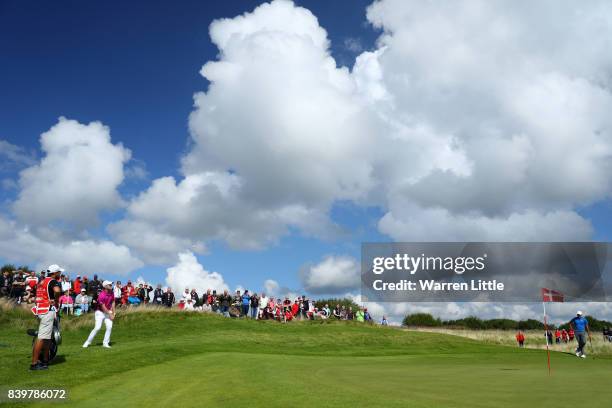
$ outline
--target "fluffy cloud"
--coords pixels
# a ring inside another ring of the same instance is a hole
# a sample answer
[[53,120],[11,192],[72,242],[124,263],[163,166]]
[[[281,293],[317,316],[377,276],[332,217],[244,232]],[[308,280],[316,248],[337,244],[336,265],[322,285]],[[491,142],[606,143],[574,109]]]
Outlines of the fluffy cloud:
[[[355,94],[356,89],[347,68],[338,68],[329,53],[327,35],[311,12],[285,0],[256,7],[253,12],[231,19],[216,20],[210,27],[211,39],[220,49],[220,60],[207,62],[200,73],[211,82],[208,90],[195,95],[195,107],[189,122],[194,143],[190,153],[183,158],[183,179],[163,178],[154,181],[149,189],[129,204],[129,221],[144,223],[168,235],[194,243],[210,240],[221,240],[236,248],[261,248],[276,242],[280,236],[295,230],[307,235],[326,239],[340,233],[328,216],[329,209],[336,199],[361,199],[371,188],[371,164],[366,160],[357,160],[368,149],[363,146],[369,134],[362,120],[364,108]],[[111,232],[124,229],[114,226]]]
[[82,274],[126,274],[142,266],[142,262],[132,254],[128,247],[105,240],[84,239],[78,240],[66,239],[54,230],[41,231],[41,236],[35,234],[27,228],[0,216],[0,252],[6,260],[16,263],[32,265],[39,269],[55,263],[63,266],[71,275]]
[[24,154],[23,149],[0,142],[0,147],[8,158],[17,164],[29,166],[20,173],[18,198],[11,206],[18,220],[0,214],[0,254],[8,261],[35,266],[40,269],[54,263],[61,264],[71,273],[126,274],[144,265],[126,245],[120,245],[103,238],[93,238],[87,227],[95,225],[100,211],[115,209],[123,203],[117,189],[124,177],[123,166],[130,158],[129,150],[111,143],[109,129],[97,121],[85,125],[61,117],[57,124],[41,135],[40,141],[44,156],[37,164],[34,158]]
[[512,213],[506,216],[487,216],[477,212],[462,214],[454,214],[444,208],[423,208],[413,205],[400,206],[395,203],[391,207],[391,211],[384,215],[379,222],[380,231],[400,241],[430,241],[434,242],[455,241],[513,241],[517,242],[540,241],[554,241],[558,242],[577,241],[587,241],[592,237],[593,229],[589,222],[574,212],[561,210],[543,213],[532,210]]
[[[295,291],[287,287],[280,285],[276,280],[268,279],[264,281],[262,293],[264,293],[269,297],[275,297],[282,298],[287,297],[290,299],[295,299],[300,295]],[[257,291],[251,291],[252,293]]]
[[270,279],[269,279],[264,282],[263,288],[264,292],[265,293],[269,296],[277,296],[280,292],[280,286],[278,282],[274,280]]
[[304,267],[300,272],[300,277],[303,287],[309,292],[315,294],[335,294],[356,289],[360,284],[360,268],[359,264],[354,258],[346,256],[327,256],[322,261],[317,264]]
[[[514,303],[472,302],[431,302],[409,303],[405,302],[391,303],[364,302],[361,295],[349,292],[343,296],[350,299],[359,305],[366,307],[377,321],[385,315],[393,325],[400,325],[406,314],[423,313],[428,313],[443,320],[454,320],[472,316],[477,316],[484,319],[503,318],[518,320],[534,319],[542,321],[543,317],[542,303],[528,303],[524,304]],[[547,314],[549,322],[556,324],[567,322],[570,318],[574,316],[577,310],[581,310],[585,313],[606,320],[612,320],[612,304],[608,302],[592,302],[576,303],[569,302],[565,303],[547,303]]]
[[178,255],[178,263],[167,269],[166,284],[176,293],[182,293],[185,288],[195,288],[200,294],[202,290],[212,289],[218,291],[229,290],[228,286],[224,281],[223,276],[217,272],[207,272],[198,261],[194,254],[190,252],[183,252]]
[[[219,50],[219,60],[206,62],[200,73],[210,82],[207,91],[196,93],[189,123],[193,144],[182,161],[182,179],[160,178],[129,204],[128,218],[109,230],[123,244],[136,245],[126,232],[130,224],[162,234],[169,248],[194,248],[209,240],[222,240],[234,248],[263,248],[293,230],[318,238],[338,236],[338,228],[329,218],[330,207],[339,200],[378,206],[386,213],[379,223],[379,230],[395,239],[482,240],[590,240],[594,228],[574,209],[609,197],[612,185],[612,98],[606,35],[612,29],[602,18],[609,4],[542,4],[535,8],[509,4],[459,3],[443,7],[423,3],[385,0],[374,3],[366,12],[369,22],[382,30],[376,49],[359,54],[351,70],[337,65],[329,50],[328,35],[311,12],[286,0],[276,0],[235,18],[216,20],[210,26],[210,37]],[[572,21],[571,30],[561,22]]]
[[[415,238],[421,233],[454,239],[526,239],[545,240],[557,233],[567,239],[589,239],[591,227],[571,208],[610,197],[612,183],[612,98],[610,68],[612,61],[607,40],[612,34],[612,27],[606,17],[612,10],[605,2],[587,4],[542,2],[535,8],[518,4],[476,2],[447,4],[443,8],[433,3],[382,0],[368,7],[367,20],[384,31],[379,39],[377,52],[368,54],[361,65],[372,66],[362,86],[386,97],[388,104],[378,103],[373,107],[388,117],[400,118],[400,114],[438,134],[449,134],[461,150],[470,167],[470,173],[461,174],[435,169],[394,189],[388,196],[388,213],[380,223],[382,231],[397,239]],[[442,217],[446,227],[432,218]]]
[[184,179],[177,183],[173,177],[155,179],[150,188],[140,194],[130,202],[127,210],[128,214],[127,218],[109,226],[108,230],[117,241],[132,247],[145,258],[153,262],[165,262],[179,250],[191,250],[201,253],[205,250],[204,241],[221,240],[238,249],[258,249],[277,240],[280,235],[287,233],[289,227],[299,228],[305,233],[323,236],[334,229],[327,218],[314,209],[299,204],[262,207],[256,205],[243,195],[243,178],[229,172],[214,172],[210,171],[187,175]]
[[144,261],[149,264],[164,265],[170,264],[176,259],[176,255],[181,252],[187,250],[199,254],[203,254],[207,252],[206,244],[166,233],[152,224],[146,223],[147,222],[123,220],[122,221],[108,225],[107,229],[116,242],[127,246]]
[[45,155],[39,163],[21,171],[19,183],[21,189],[17,200],[13,206],[13,210],[20,220],[30,225],[43,225],[57,221],[81,227],[95,225],[100,211],[116,209],[122,201],[117,189],[124,178],[123,165],[130,159],[130,151],[124,148],[121,144],[115,145],[111,142],[109,129],[99,122],[93,122],[87,125],[80,124],[76,121],[60,118],[58,123],[49,130],[41,135],[41,146]]
[[[397,240],[589,240],[594,227],[575,211],[580,206],[608,198],[612,189],[612,102],[609,43],[612,25],[604,18],[612,13],[610,3],[541,3],[527,7],[519,4],[475,2],[438,5],[414,1],[381,0],[367,9],[367,20],[382,31],[375,49],[359,54],[352,68],[338,67],[330,53],[328,35],[311,12],[286,0],[278,0],[237,17],[213,21],[209,35],[219,50],[218,59],[204,64],[200,73],[209,81],[208,89],[195,95],[189,125],[192,141],[189,152],[182,158],[181,177],[160,177],[128,203],[126,217],[106,229],[117,242],[106,250],[123,251],[121,264],[136,265],[132,253],[150,263],[169,263],[180,251],[181,259],[168,275],[180,291],[193,273],[196,285],[212,277],[198,264],[193,253],[204,253],[208,241],[220,240],[235,248],[260,249],[295,231],[320,238],[335,237],[340,232],[329,216],[330,208],[339,201],[378,206],[385,214],[377,225],[380,231]],[[45,157],[21,173],[19,196],[13,208],[20,221],[43,230],[45,224],[56,221],[92,226],[100,211],[117,208],[122,203],[117,188],[124,178],[129,151],[111,141],[108,129],[97,122],[86,125],[64,119],[40,137]],[[302,271],[302,285],[313,293],[350,291],[359,286],[357,261],[343,257],[330,257]],[[29,236],[49,242],[46,230]],[[145,174],[135,167],[131,176],[141,177]],[[94,248],[101,243],[82,238]]]

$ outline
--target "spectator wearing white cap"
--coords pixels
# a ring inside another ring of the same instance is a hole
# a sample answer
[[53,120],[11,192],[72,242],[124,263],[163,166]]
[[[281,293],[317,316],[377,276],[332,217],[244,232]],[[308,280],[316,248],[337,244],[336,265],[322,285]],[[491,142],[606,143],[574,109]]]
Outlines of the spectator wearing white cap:
[[80,292],[76,297],[75,302],[75,306],[80,308],[82,314],[83,313],[87,313],[89,309],[89,304],[90,300],[88,295],[86,294],[86,290],[85,288],[81,288]]
[[102,282],[103,290],[98,296],[97,303],[97,309],[94,315],[95,325],[89,336],[83,345],[83,348],[87,348],[92,342],[94,338],[104,323],[106,327],[103,343],[103,347],[107,348],[111,348],[110,343],[110,339],[115,313],[115,304],[111,281],[106,280]]

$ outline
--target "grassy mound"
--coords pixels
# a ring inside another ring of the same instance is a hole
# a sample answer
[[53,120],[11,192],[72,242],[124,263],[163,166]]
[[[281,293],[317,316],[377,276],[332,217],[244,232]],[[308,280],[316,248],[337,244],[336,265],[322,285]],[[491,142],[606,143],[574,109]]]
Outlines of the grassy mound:
[[214,315],[147,309],[123,312],[116,319],[112,338],[113,350],[99,348],[104,330],[98,334],[97,343],[84,350],[81,346],[93,324],[93,317],[66,318],[62,321],[63,341],[57,361],[48,371],[28,372],[30,345],[24,329],[35,326],[35,320],[25,312],[2,308],[0,312],[0,379],[5,388],[66,388],[70,406],[155,406],[176,405],[187,406],[245,404],[252,406],[360,406],[463,407],[558,406],[559,398],[568,404],[578,404],[587,396],[590,406],[609,406],[607,398],[612,359],[600,356],[583,360],[567,354],[555,353],[553,357],[554,376],[547,377],[545,354],[538,350],[520,350],[516,348],[485,344],[471,339],[437,333],[411,332],[347,322],[294,322],[287,324],[230,319]]

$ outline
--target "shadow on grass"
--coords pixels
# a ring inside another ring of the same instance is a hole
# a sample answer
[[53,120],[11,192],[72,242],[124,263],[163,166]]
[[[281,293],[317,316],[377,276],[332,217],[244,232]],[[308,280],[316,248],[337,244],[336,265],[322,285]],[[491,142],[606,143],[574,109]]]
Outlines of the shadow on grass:
[[64,355],[59,355],[55,357],[49,364],[51,366],[62,364],[66,362],[66,359]]

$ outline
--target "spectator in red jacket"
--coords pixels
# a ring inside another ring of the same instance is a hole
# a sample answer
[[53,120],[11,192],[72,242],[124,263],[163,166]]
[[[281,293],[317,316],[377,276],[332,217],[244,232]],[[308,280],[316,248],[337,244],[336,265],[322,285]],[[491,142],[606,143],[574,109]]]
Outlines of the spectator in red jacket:
[[26,286],[30,288],[31,291],[35,291],[36,287],[38,283],[38,278],[35,271],[31,271],[25,280]]
[[555,331],[555,340],[556,344],[560,344],[561,342],[561,333],[559,329],[557,328]]
[[122,295],[122,305],[124,305],[128,304],[128,298],[136,296],[136,291],[134,287],[132,286],[132,282],[128,281],[126,286],[123,288]]
[[81,293],[81,277],[82,276],[78,275],[77,276],[73,283],[74,291],[74,293],[79,294]]
[[525,336],[523,332],[519,330],[516,335],[516,339],[519,347],[524,347]]

